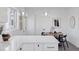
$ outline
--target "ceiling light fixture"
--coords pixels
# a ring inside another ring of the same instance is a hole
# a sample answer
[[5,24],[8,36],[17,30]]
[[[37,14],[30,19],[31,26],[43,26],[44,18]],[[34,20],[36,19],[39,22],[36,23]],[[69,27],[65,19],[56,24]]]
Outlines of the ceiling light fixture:
[[45,12],[45,16],[49,15],[47,14],[49,13]]
[[24,15],[25,14],[23,10],[22,15]]

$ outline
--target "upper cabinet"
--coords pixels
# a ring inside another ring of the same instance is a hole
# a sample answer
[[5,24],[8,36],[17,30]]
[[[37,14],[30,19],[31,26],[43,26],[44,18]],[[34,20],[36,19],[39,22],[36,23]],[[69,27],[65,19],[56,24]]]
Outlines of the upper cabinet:
[[26,24],[25,26],[26,22],[26,18],[28,17],[26,17],[24,9],[22,10],[21,10],[17,8],[8,8],[8,20],[9,18],[8,22],[12,30],[13,28],[13,31],[25,31],[26,27]]
[[3,25],[6,21],[7,23],[7,8],[5,7],[0,7],[0,25]]
[[17,12],[17,29],[23,32],[26,30],[26,24],[27,20],[26,22],[27,18],[25,9],[20,10],[20,8]]
[[11,29],[14,30],[16,29],[17,19],[17,10],[14,8],[8,8],[8,22]]

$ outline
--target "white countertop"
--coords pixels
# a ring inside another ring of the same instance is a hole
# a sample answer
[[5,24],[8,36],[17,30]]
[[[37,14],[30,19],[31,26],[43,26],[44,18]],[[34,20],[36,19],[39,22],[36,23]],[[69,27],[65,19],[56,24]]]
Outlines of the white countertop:
[[16,39],[21,40],[25,42],[55,42],[59,43],[57,39],[53,36],[46,36],[34,35],[16,35],[18,36],[14,36],[10,38],[11,40]]

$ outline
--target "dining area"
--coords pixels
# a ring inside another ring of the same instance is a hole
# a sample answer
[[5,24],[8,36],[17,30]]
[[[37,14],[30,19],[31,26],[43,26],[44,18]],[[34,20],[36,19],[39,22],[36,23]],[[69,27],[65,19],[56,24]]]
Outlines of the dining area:
[[41,35],[46,36],[54,36],[59,42],[58,46],[59,48],[60,49],[65,51],[67,47],[68,49],[69,47],[69,42],[67,40],[67,35],[62,32],[58,32],[54,31],[55,32],[42,32]]

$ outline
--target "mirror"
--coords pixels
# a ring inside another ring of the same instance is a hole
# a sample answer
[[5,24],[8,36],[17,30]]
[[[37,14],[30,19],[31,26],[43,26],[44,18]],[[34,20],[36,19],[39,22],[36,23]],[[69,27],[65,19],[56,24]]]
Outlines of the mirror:
[[75,17],[73,16],[70,17],[70,22],[69,23],[71,28],[74,28],[75,26]]

